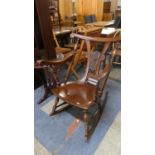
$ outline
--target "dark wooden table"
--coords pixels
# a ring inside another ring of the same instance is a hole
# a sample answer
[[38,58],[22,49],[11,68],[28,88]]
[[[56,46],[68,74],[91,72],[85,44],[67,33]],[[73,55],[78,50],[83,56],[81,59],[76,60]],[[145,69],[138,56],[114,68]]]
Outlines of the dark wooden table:
[[109,26],[114,24],[115,20],[110,20],[112,21],[98,21],[93,23],[87,24],[85,25],[92,25],[98,27],[102,27]]
[[54,27],[53,30],[53,32],[57,38],[58,41],[61,47],[64,47],[64,45],[69,43],[69,41],[70,35],[73,29],[73,27]]

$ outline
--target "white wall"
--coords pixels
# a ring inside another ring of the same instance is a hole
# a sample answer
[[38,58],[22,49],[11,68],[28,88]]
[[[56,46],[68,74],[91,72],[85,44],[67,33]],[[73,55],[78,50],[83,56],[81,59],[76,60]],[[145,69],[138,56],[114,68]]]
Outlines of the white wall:
[[111,0],[111,12],[115,12],[115,11],[117,8],[117,6],[121,6],[121,0]]

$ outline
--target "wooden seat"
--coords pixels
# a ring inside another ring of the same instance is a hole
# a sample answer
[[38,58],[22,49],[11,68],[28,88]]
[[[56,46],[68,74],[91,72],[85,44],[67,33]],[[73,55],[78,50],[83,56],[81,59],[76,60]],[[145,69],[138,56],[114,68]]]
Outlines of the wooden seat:
[[[112,66],[112,61],[116,51],[114,48],[111,54],[107,60],[105,65],[102,64],[105,60],[105,55],[108,49],[112,42],[115,42],[120,40],[120,39],[119,35],[114,38],[96,38],[85,36],[84,36],[77,34],[71,34],[75,37],[85,42],[86,42],[87,50],[87,64],[84,75],[83,76],[80,80],[74,81],[66,81],[54,89],[52,91],[56,97],[54,105],[50,115],[53,115],[66,109],[67,108],[72,106],[77,107],[83,110],[84,116],[85,137],[87,140],[92,133],[96,126],[103,111],[106,101],[105,103],[108,93],[108,91],[106,91],[105,86],[107,80]],[[99,52],[92,52],[91,49],[91,42],[97,42],[104,43],[105,45],[101,53]],[[103,102],[101,98],[104,91],[105,93],[105,97]],[[62,99],[64,102],[60,104],[59,103],[59,99]],[[68,71],[71,70],[71,64]],[[89,109],[93,108],[93,112]]]
[[[70,102],[70,104],[75,103],[72,105],[74,105],[81,108],[82,107],[84,109],[88,109],[88,108],[92,102],[91,102],[95,96],[95,87],[92,86],[88,84],[74,82],[70,82],[70,84],[68,81],[67,85],[62,85],[61,87],[57,87],[54,91],[54,94],[57,95],[63,100],[67,102]],[[76,93],[79,92],[81,93]],[[76,91],[75,89],[76,87]],[[90,92],[91,90],[91,94]]]

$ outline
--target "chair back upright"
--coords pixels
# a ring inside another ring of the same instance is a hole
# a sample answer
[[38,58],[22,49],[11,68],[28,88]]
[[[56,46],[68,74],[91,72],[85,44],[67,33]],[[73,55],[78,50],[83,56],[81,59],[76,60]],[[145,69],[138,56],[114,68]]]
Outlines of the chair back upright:
[[92,20],[91,15],[86,15],[85,17],[84,15],[84,20],[85,24],[92,23]]
[[121,28],[121,18],[122,17],[118,16],[115,18],[114,27],[117,28]]
[[[89,73],[90,76],[90,74],[96,78],[100,76],[103,72],[106,67],[108,66],[109,70],[111,68],[112,64],[112,59],[114,55],[115,51],[115,49],[113,49],[113,51],[111,55],[111,58],[108,64],[107,64],[104,69],[102,65],[105,59],[105,54],[106,54],[111,43],[116,42],[120,40],[120,36],[117,36],[112,38],[108,38],[94,37],[86,36],[72,33],[74,34],[71,35],[79,39],[77,40],[82,40],[84,45],[84,42],[86,45],[87,51],[87,62],[85,72],[83,76],[80,80],[80,81],[85,82]],[[104,43],[104,47],[101,53],[99,53],[95,56],[94,57],[94,53],[91,49],[91,43],[93,42],[97,42]],[[76,46],[74,50],[76,51]],[[94,59],[95,59],[97,60],[94,61]],[[95,62],[95,65],[94,63]]]

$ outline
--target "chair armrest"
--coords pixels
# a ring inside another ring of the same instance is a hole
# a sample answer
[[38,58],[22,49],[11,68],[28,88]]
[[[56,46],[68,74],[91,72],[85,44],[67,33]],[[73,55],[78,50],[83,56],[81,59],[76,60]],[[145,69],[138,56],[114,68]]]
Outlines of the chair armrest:
[[71,53],[63,54],[58,54],[60,55],[56,58],[51,60],[38,60],[36,63],[36,64],[41,66],[44,65],[58,65],[62,64],[71,59],[72,59],[75,53],[71,52],[73,53],[69,52]]

